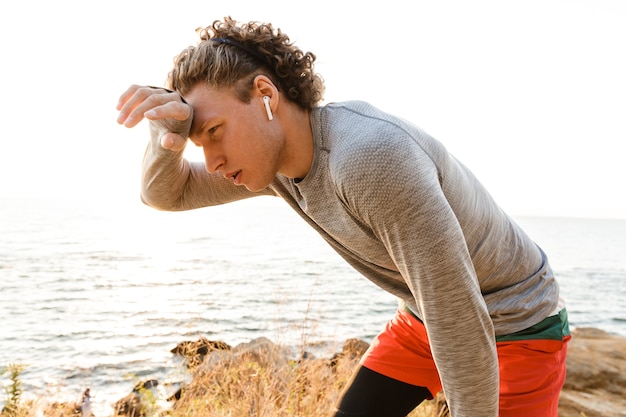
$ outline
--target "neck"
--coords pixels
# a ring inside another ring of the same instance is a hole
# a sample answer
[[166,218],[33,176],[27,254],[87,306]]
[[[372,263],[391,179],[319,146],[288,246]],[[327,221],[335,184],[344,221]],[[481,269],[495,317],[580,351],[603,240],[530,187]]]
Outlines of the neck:
[[284,161],[283,167],[279,172],[289,178],[304,178],[309,171],[312,164],[314,153],[313,137],[310,119],[310,111],[301,109],[294,105],[290,105],[289,111],[284,115],[283,122],[283,127],[285,138]]

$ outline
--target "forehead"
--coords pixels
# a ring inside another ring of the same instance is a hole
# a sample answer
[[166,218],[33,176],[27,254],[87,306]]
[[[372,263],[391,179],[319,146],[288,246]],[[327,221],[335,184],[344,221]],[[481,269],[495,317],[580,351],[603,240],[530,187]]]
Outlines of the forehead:
[[211,87],[204,83],[195,85],[183,99],[193,108],[193,119],[191,129],[191,134],[193,134],[205,124],[213,119],[230,115],[236,115],[236,112],[241,110],[242,103],[235,94],[234,89],[218,88]]
[[232,89],[218,88],[212,87],[204,83],[200,83],[190,89],[190,91],[184,96],[185,101],[193,107],[203,108],[216,107],[221,107],[218,105],[228,105],[229,101],[236,98]]

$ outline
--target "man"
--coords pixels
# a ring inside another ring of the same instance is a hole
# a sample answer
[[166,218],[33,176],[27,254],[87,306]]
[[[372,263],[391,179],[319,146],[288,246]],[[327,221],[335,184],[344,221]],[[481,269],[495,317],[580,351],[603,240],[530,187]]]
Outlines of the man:
[[[313,68],[315,56],[296,48],[285,34],[268,24],[252,23],[240,25],[228,17],[201,31],[199,45],[187,48],[177,56],[166,89],[133,85],[120,97],[118,123],[131,127],[148,118],[152,135],[143,163],[142,200],[160,210],[188,210],[260,195],[280,196],[360,273],[401,300],[397,314],[373,342],[338,404],[335,416],[402,416],[444,388],[452,416],[558,416],[558,396],[565,379],[565,359],[569,332],[566,312],[545,253],[504,213],[470,171],[445,150],[445,146],[415,126],[361,101],[321,105],[324,84]],[[187,140],[204,149],[205,165],[188,163],[182,155]]]

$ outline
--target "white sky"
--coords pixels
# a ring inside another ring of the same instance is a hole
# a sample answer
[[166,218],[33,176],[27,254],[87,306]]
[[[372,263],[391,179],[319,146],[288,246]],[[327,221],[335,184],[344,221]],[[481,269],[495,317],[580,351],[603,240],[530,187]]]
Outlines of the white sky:
[[197,40],[194,29],[229,15],[239,21],[269,21],[286,32],[302,49],[314,52],[318,58],[317,68],[327,82],[326,101],[361,99],[412,121],[440,140],[477,174],[505,209],[515,215],[626,217],[626,163],[626,2],[621,0],[441,1],[326,1],[300,2],[277,0],[169,1],[23,1],[0,5],[0,26],[3,123],[0,156],[0,196],[59,196],[137,202],[139,166],[148,134],[145,122],[132,131],[115,124],[117,97],[132,83],[162,85],[174,55]]

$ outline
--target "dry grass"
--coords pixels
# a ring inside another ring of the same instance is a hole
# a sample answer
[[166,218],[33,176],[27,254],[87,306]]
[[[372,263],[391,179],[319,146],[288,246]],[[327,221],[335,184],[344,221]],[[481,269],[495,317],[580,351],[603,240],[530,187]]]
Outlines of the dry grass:
[[[139,413],[134,415],[181,417],[199,416],[228,417],[325,417],[331,416],[340,393],[348,382],[358,362],[358,355],[343,355],[338,360],[315,359],[296,361],[286,359],[283,350],[270,348],[234,354],[228,351],[213,352],[203,364],[194,369],[192,382],[183,389],[179,399],[170,410],[158,410],[152,413]],[[74,404],[55,404],[44,409],[44,417],[61,417],[78,416]],[[411,413],[409,417],[429,417],[444,416],[435,400],[423,404]],[[35,409],[36,401],[22,406],[15,417],[33,417],[43,415]],[[143,410],[154,409],[154,404],[145,404]]]
[[[307,360],[299,362],[291,361],[283,362],[265,351],[264,355],[251,355],[214,362],[198,369],[192,383],[184,389],[181,398],[170,412],[171,417],[181,417],[207,415],[218,417],[327,417],[331,415],[340,393],[348,382],[358,362],[358,357],[346,356],[334,362],[331,367],[328,360]],[[409,416],[416,417],[437,416],[435,402],[428,402],[419,407]]]

